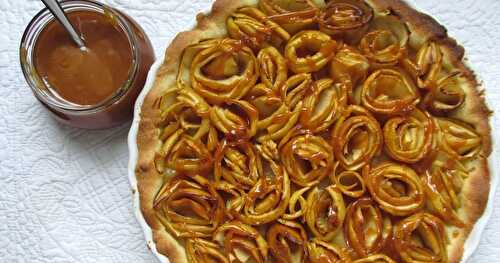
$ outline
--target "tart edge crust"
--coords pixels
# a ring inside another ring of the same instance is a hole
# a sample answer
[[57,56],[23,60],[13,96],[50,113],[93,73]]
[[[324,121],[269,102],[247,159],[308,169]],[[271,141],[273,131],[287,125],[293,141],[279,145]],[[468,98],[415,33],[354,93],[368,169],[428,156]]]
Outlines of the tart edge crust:
[[[226,32],[226,18],[238,8],[247,5],[256,5],[258,0],[215,0],[211,12],[207,14],[201,13],[196,16],[197,26],[192,30],[179,33],[172,41],[166,51],[163,65],[159,68],[154,85],[147,95],[141,108],[139,128],[136,140],[138,147],[138,159],[135,169],[138,187],[138,192],[140,199],[140,209],[153,234],[153,240],[159,253],[167,256],[171,263],[187,262],[184,246],[169,233],[157,218],[152,205],[156,194],[159,190],[163,183],[163,177],[156,170],[154,163],[155,152],[162,145],[158,139],[159,130],[156,126],[160,119],[160,111],[154,107],[156,99],[162,95],[167,88],[175,84],[175,78],[181,54],[184,48],[203,39],[224,36]],[[461,192],[463,204],[459,212],[467,225],[462,229],[451,229],[453,234],[447,247],[449,263],[459,263],[462,257],[465,242],[476,221],[481,217],[488,201],[488,196],[490,188],[490,174],[487,159],[492,150],[489,120],[491,112],[486,105],[483,91],[473,71],[464,64],[464,48],[458,44],[455,39],[448,36],[446,28],[431,17],[414,9],[402,0],[367,0],[375,10],[390,10],[392,14],[399,16],[409,27],[411,34],[424,41],[431,39],[440,43],[451,64],[462,71],[467,81],[466,100],[459,111],[451,116],[469,122],[482,137],[482,152],[474,162],[474,169],[466,180]]]

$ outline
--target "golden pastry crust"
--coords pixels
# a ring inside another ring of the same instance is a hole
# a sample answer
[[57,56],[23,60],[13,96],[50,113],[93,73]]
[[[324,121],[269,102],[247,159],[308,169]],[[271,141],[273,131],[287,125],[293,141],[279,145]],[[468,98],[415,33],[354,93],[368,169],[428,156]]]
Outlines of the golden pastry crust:
[[[474,74],[463,62],[464,49],[448,36],[445,28],[429,16],[413,9],[407,4],[400,0],[366,0],[377,11],[389,10],[405,22],[411,32],[409,46],[418,46],[428,40],[432,40],[440,44],[443,49],[445,63],[459,69],[464,75],[466,80],[462,85],[466,99],[462,107],[448,116],[465,121],[473,126],[482,139],[482,152],[472,165],[476,167],[469,175],[465,181],[461,193],[463,202],[462,206],[458,212],[466,225],[464,228],[447,227],[448,234],[451,238],[447,248],[449,262],[455,263],[460,261],[463,253],[464,243],[478,218],[482,215],[488,201],[488,196],[490,185],[490,176],[487,158],[491,152],[491,142],[489,120],[491,112],[487,107],[484,100],[484,95]],[[153,234],[153,240],[159,253],[167,256],[172,263],[187,262],[184,245],[172,236],[168,232],[155,214],[153,203],[155,196],[163,184],[164,177],[157,172],[154,165],[155,153],[161,146],[157,124],[161,121],[160,112],[155,105],[157,99],[164,94],[166,89],[174,85],[179,62],[182,51],[188,46],[208,38],[222,37],[226,35],[226,20],[228,16],[240,7],[250,5],[255,6],[259,0],[216,0],[210,13],[197,15],[197,26],[191,31],[179,33],[167,49],[163,65],[158,70],[154,86],[147,95],[141,108],[139,130],[137,136],[137,142],[139,153],[135,171],[137,179],[141,211],[147,223],[151,227]]]

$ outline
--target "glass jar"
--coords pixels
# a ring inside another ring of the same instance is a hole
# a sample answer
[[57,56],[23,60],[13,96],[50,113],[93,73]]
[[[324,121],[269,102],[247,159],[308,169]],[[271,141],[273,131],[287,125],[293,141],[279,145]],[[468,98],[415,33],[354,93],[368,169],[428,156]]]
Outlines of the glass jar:
[[56,119],[71,126],[90,129],[100,129],[114,127],[132,119],[135,101],[143,87],[145,83],[149,69],[155,59],[152,45],[142,28],[130,17],[118,10],[96,2],[85,0],[60,2],[62,7],[67,14],[76,11],[97,12],[113,20],[113,25],[119,27],[124,33],[129,43],[132,61],[126,81],[110,96],[94,105],[79,105],[66,100],[59,96],[38,73],[35,64],[35,50],[38,38],[45,28],[55,19],[48,9],[44,9],[35,16],[29,24],[24,33],[20,47],[20,61],[24,76],[36,98],[50,111]]

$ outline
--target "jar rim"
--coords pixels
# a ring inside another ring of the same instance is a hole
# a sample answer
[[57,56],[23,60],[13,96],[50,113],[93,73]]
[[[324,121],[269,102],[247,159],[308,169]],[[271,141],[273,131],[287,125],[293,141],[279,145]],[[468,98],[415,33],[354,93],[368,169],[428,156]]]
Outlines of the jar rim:
[[110,96],[97,104],[91,105],[79,105],[57,97],[51,92],[44,91],[40,86],[42,85],[48,90],[51,88],[42,80],[37,71],[33,61],[33,54],[39,35],[55,18],[47,8],[43,9],[35,15],[26,28],[23,34],[20,45],[20,63],[24,76],[35,96],[48,106],[59,111],[86,114],[98,112],[117,102],[120,98],[124,96],[131,87],[139,69],[140,58],[139,54],[137,37],[133,30],[132,26],[122,14],[109,6],[90,0],[66,0],[60,2],[62,8],[69,13],[75,11],[91,11],[100,13],[113,19],[126,36],[129,43],[132,54],[131,66],[128,73],[127,80]]

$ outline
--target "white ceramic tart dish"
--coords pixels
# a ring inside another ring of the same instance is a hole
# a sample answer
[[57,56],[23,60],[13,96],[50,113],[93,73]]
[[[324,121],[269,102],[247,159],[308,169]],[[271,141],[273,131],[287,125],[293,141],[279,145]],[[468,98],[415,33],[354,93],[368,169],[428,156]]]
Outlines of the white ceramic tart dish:
[[398,0],[314,0],[308,1],[280,0],[216,0],[210,13],[199,15],[194,29],[179,34],[168,47],[165,57],[153,65],[145,88],[138,99],[129,139],[130,158],[129,171],[137,217],[144,228],[148,245],[162,262],[249,262],[319,262],[328,258],[333,262],[465,262],[477,245],[491,211],[492,198],[498,179],[493,171],[492,144],[489,121],[490,114],[475,75],[463,61],[464,51],[435,20]]

